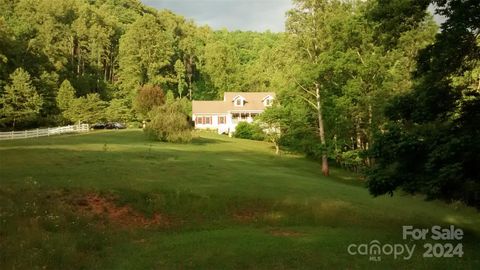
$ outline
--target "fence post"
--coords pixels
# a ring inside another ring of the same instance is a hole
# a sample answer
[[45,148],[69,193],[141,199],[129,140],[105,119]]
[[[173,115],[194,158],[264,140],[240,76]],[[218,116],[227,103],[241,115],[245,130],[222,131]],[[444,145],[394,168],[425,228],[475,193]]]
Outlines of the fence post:
[[24,132],[24,138],[25,138],[29,137],[26,135],[28,134],[26,129]]
[[38,139],[39,135],[39,129],[37,127],[36,132],[36,136]]
[[13,139],[14,139],[14,131],[11,131],[11,135],[10,138]]
[[48,126],[47,131],[47,136],[51,135],[50,134],[50,128]]

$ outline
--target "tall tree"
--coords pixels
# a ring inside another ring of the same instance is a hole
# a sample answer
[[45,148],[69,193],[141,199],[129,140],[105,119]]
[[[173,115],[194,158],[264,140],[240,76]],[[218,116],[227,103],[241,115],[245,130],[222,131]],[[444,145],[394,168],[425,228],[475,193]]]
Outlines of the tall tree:
[[323,65],[330,60],[326,58],[325,51],[331,50],[335,43],[332,39],[332,31],[334,31],[336,22],[341,22],[341,18],[347,16],[351,9],[349,5],[338,1],[294,0],[294,9],[288,13],[287,28],[288,32],[294,36],[295,41],[300,49],[300,60],[305,66],[297,79],[298,86],[303,92],[302,96],[308,104],[310,104],[317,114],[318,134],[322,150],[322,173],[328,177],[329,171],[327,147],[327,143],[325,131],[324,112],[325,97],[328,93],[326,86],[330,78],[327,72],[322,71]]
[[153,15],[147,14],[140,18],[128,28],[127,32],[122,37],[120,41],[120,50],[119,54],[120,64],[120,69],[119,78],[122,88],[126,91],[127,95],[134,96],[136,89],[145,84],[165,85],[170,80],[165,68],[172,64],[172,57],[174,53],[174,40],[173,33],[168,31],[161,19]]
[[240,91],[240,84],[241,86],[240,78],[241,74],[240,59],[238,53],[238,49],[223,40],[212,40],[206,45],[205,50],[204,59],[205,63],[203,68],[208,75],[214,86],[217,93],[217,97],[222,97],[224,92],[231,91],[231,92]]
[[181,60],[177,60],[175,63],[174,67],[176,76],[177,86],[178,95],[181,99],[182,97],[184,92],[187,86],[187,84],[185,80],[186,74],[186,69],[182,61]]

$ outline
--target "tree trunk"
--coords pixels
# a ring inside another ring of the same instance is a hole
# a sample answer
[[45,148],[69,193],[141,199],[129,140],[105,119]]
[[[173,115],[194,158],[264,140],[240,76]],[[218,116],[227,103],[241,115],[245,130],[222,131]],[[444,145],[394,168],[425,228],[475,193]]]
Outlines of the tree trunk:
[[277,155],[279,155],[280,151],[279,144],[277,140],[275,140],[277,139],[273,140],[273,144],[274,144],[276,152],[275,150],[275,153]]
[[315,88],[317,111],[318,115],[319,135],[322,147],[322,172],[324,176],[329,176],[329,169],[327,153],[326,148],[326,143],[324,129],[324,124],[322,110],[321,98],[320,91],[320,85],[317,83],[315,83]]
[[[371,103],[368,107],[368,121],[369,125],[368,130],[368,136],[366,144],[366,150],[369,150],[373,142],[373,136],[372,132],[373,126],[373,122],[372,118],[373,118],[372,106]],[[367,157],[366,160],[367,166],[369,166],[369,167],[373,165],[373,161],[371,157]]]
[[361,117],[357,117],[356,120],[356,144],[355,149],[361,150],[363,149],[362,142],[361,122],[362,121]]
[[192,85],[193,67],[193,56],[191,56],[189,57],[188,70],[187,68],[188,74],[187,73],[188,78],[189,98],[191,100],[193,99],[192,94],[193,96],[192,89]]

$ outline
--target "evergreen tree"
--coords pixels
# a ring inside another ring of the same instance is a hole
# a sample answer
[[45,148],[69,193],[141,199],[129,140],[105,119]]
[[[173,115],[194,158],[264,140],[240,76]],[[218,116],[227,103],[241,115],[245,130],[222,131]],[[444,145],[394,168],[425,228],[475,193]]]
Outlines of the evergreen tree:
[[10,83],[5,87],[5,91],[0,98],[0,105],[1,119],[3,123],[11,123],[14,130],[15,129],[16,123],[20,121],[30,120],[38,114],[43,104],[43,99],[37,92],[31,81],[30,76],[26,71],[21,68],[17,68],[10,76]]
[[68,80],[64,80],[61,85],[58,92],[56,99],[57,105],[59,109],[63,112],[67,110],[70,106],[71,107],[73,102],[75,98],[75,90],[72,86]]

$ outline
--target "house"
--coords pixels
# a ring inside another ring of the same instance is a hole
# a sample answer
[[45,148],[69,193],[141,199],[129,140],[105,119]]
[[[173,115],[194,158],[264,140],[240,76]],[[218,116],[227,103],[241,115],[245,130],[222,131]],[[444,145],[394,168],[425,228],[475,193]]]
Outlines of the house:
[[272,92],[225,92],[223,100],[219,101],[192,101],[192,120],[194,121],[196,129],[211,129],[218,130],[218,133],[225,133],[230,134],[234,132],[236,127],[239,122],[244,121],[251,123],[257,115],[261,113],[272,104],[276,94]]

